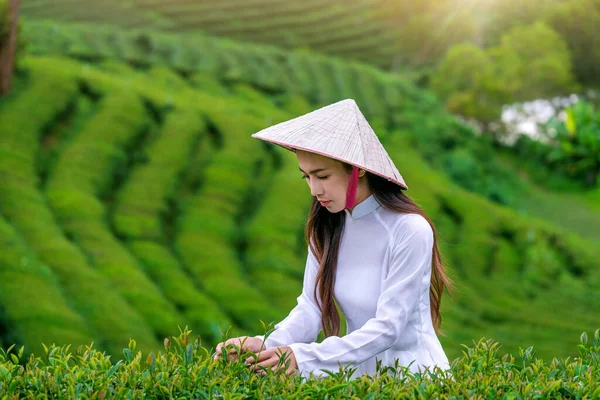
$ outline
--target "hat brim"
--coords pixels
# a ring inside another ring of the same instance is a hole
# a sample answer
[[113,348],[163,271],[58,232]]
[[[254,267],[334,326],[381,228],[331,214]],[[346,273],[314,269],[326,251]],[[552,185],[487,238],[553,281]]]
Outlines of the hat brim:
[[365,170],[375,175],[377,175],[390,181],[398,185],[403,189],[408,190],[407,185],[392,178],[385,176],[362,165],[357,164],[341,158],[332,156],[321,152],[299,146],[291,146],[275,140],[271,139],[262,138],[258,138],[258,139],[273,143],[280,146],[289,151],[296,153],[296,150],[300,150],[321,155],[329,158],[344,162],[353,166],[355,166]]

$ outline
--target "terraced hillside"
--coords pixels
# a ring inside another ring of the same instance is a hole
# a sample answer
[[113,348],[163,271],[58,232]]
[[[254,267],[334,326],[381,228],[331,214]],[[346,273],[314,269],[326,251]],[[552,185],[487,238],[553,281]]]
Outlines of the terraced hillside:
[[[226,0],[217,2],[202,0],[172,0],[166,1],[150,0],[108,1],[94,2],[87,0],[29,0],[22,3],[22,14],[28,18],[72,22],[107,24],[127,29],[138,28],[177,33],[205,33],[249,42],[273,44],[285,48],[309,47],[323,53],[345,57],[355,60],[368,62],[386,69],[391,67],[399,50],[408,47],[400,38],[404,30],[417,28],[405,26],[404,20],[399,22],[389,17],[389,8],[395,8],[397,13],[403,13],[397,4],[392,7],[391,2],[379,0],[307,0],[299,2],[280,0]],[[430,52],[441,51],[435,47],[446,46],[452,41],[448,28],[462,32],[467,24],[462,23],[457,17],[458,12],[453,7],[439,26],[444,28],[434,43],[419,43]],[[423,32],[436,28],[425,20],[419,24]],[[413,7],[405,12],[415,11]]]
[[[261,321],[278,321],[288,313],[299,293],[307,248],[302,236],[310,195],[300,176],[294,155],[249,137],[259,129],[349,96],[356,99],[410,186],[410,195],[426,209],[438,226],[442,250],[458,285],[454,302],[444,301],[444,345],[450,357],[458,356],[461,344],[487,336],[500,340],[506,352],[532,345],[545,357],[571,355],[581,331],[597,329],[596,308],[600,301],[600,250],[590,242],[541,221],[525,218],[458,188],[423,161],[410,142],[415,120],[404,115],[421,113],[429,118],[449,118],[430,95],[415,89],[400,78],[357,64],[343,64],[336,60],[206,38],[194,43],[181,43],[170,37],[37,24],[28,34],[31,53],[23,59],[13,94],[0,102],[0,244],[0,341],[4,344],[18,342],[39,353],[41,342],[83,344],[95,340],[96,346],[118,356],[131,336],[142,350],[157,349],[165,336],[177,334],[177,325],[187,325],[200,334],[206,347],[215,344],[221,330],[233,326],[232,333],[261,334]],[[457,122],[446,129],[461,129]]]

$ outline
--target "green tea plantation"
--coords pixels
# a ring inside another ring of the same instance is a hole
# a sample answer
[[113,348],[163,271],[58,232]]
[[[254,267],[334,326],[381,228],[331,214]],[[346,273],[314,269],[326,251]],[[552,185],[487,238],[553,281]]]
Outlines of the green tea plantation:
[[[600,396],[598,358],[600,286],[600,249],[596,243],[545,220],[527,217],[462,188],[424,158],[416,146],[416,134],[475,135],[472,130],[444,110],[431,93],[417,89],[401,76],[384,73],[374,67],[301,51],[291,52],[198,35],[187,41],[173,35],[64,24],[29,22],[22,27],[27,50],[20,57],[12,94],[0,101],[0,348],[0,399],[37,394],[59,398],[152,397],[205,398],[297,397],[358,398],[372,397],[589,398]],[[456,293],[443,299],[442,345],[453,362],[451,375],[437,371],[411,378],[407,372],[349,381],[341,374],[300,384],[298,377],[253,377],[241,367],[208,356],[225,331],[231,336],[264,333],[263,325],[284,319],[300,293],[306,255],[303,231],[311,198],[292,153],[251,138],[252,132],[344,98],[355,98],[409,185],[409,195],[423,207],[437,226],[443,257],[456,283]],[[186,326],[198,337],[192,342],[179,328]]]
[[[536,356],[533,348],[521,349],[517,355],[498,355],[499,343],[483,338],[470,347],[465,346],[460,357],[446,371],[437,367],[412,374],[407,367],[397,365],[385,367],[379,365],[375,374],[351,379],[352,366],[341,367],[322,378],[312,376],[308,378],[271,372],[262,377],[251,371],[241,361],[222,358],[215,361],[197,339],[192,342],[189,331],[185,330],[178,337],[164,338],[164,349],[146,354],[136,350],[136,343],[133,339],[123,350],[122,358],[115,362],[110,357],[90,346],[81,346],[75,350],[69,346],[45,348],[41,355],[24,358],[21,351],[14,348],[0,351],[0,395],[6,398],[110,398],[247,399],[301,399],[312,398],[335,399],[397,399],[401,398],[486,399],[498,398],[509,399],[591,399],[600,397],[600,330],[596,330],[593,340],[583,333],[578,346],[579,356],[574,358],[556,359],[546,362]],[[251,356],[256,354],[248,352],[241,356]]]
[[[91,24],[107,24],[123,29],[141,29],[177,33],[187,36],[196,33],[202,33],[257,43],[267,43],[287,48],[302,47],[316,49],[320,52],[370,63],[387,69],[407,60],[410,54],[417,53],[426,61],[438,57],[452,44],[473,35],[474,23],[469,11],[455,12],[450,5],[438,4],[432,9],[425,2],[403,6],[397,2],[374,0],[307,0],[292,3],[284,0],[224,0],[217,2],[202,0],[172,0],[168,1],[148,0],[106,0],[101,2],[61,0],[55,0],[50,4],[44,0],[27,0],[22,3],[22,15],[28,19],[86,23]],[[441,26],[456,28],[457,33],[452,35],[446,33],[440,41]],[[415,12],[419,13],[419,22],[408,24],[405,16]],[[418,37],[423,45],[419,47],[409,44],[406,38],[412,35]],[[447,17],[441,17],[445,9],[453,12]],[[398,52],[405,54],[401,60],[396,60]]]

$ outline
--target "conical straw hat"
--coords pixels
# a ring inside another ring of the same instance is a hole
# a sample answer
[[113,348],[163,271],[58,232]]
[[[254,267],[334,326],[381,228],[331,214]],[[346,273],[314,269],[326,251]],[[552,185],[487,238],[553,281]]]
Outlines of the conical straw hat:
[[399,185],[404,189],[408,188],[399,172],[373,130],[353,99],[345,99],[300,116],[266,128],[252,135],[252,137],[274,143],[294,152],[298,149],[318,154],[345,162],[385,178]]

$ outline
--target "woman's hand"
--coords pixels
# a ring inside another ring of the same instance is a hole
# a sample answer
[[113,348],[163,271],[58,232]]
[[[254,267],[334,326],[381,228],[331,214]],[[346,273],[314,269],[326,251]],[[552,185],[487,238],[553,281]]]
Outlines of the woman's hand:
[[[214,357],[214,360],[221,356],[223,346],[232,345],[239,346],[242,353],[246,350],[248,350],[254,353],[259,353],[260,351],[265,349],[264,344],[262,340],[254,337],[242,336],[243,337],[231,338],[224,342],[219,343],[216,348],[216,353]],[[228,360],[235,359],[239,358],[237,353],[236,355],[236,348],[231,348],[228,353]]]
[[[292,350],[289,346],[280,346],[264,350],[257,354],[259,360],[255,360],[253,356],[246,358],[245,363],[250,365],[250,369],[261,375],[267,374],[263,368],[270,369],[273,371],[281,370],[285,370],[285,375],[289,375],[295,372],[298,368],[295,356]],[[279,367],[280,359],[282,359],[281,365]]]

